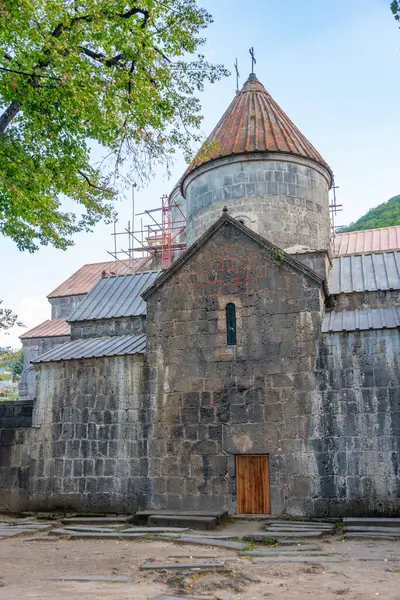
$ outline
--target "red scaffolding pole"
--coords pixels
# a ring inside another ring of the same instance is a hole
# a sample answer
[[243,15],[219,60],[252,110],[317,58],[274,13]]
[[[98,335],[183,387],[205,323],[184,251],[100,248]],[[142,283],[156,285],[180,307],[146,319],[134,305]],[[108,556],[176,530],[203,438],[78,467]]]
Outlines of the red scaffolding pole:
[[162,261],[162,269],[166,269],[170,267],[172,263],[172,214],[169,196],[164,194],[162,197],[162,243],[161,247]]

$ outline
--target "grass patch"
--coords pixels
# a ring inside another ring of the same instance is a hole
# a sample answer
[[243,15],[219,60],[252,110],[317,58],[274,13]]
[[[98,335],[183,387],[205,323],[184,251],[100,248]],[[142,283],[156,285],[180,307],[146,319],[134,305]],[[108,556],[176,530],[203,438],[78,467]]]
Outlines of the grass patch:
[[252,551],[257,548],[257,543],[254,541],[256,540],[250,540],[246,545],[243,550],[246,551]]

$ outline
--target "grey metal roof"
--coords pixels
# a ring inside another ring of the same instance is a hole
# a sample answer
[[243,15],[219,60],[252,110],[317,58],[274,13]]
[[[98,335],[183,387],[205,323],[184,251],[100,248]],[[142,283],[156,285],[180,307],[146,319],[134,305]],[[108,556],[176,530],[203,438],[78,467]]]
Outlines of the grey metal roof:
[[33,363],[39,363],[88,358],[125,355],[129,354],[144,353],[146,346],[146,336],[142,334],[140,335],[131,335],[82,339],[67,342],[39,356]]
[[130,275],[126,275],[107,277],[99,279],[67,321],[72,322],[132,316],[138,316],[146,314],[146,304],[140,295],[154,282],[158,275],[158,272],[146,272]]
[[400,327],[400,307],[390,307],[388,308],[381,308],[361,310],[356,310],[337,312],[330,312],[326,313],[324,319],[322,327],[322,332],[327,333],[333,332],[365,330],[374,329],[374,330],[390,328],[396,328]]
[[400,289],[400,252],[387,252],[383,253],[344,256],[333,259],[333,265],[329,280],[329,290],[331,294],[381,290]]

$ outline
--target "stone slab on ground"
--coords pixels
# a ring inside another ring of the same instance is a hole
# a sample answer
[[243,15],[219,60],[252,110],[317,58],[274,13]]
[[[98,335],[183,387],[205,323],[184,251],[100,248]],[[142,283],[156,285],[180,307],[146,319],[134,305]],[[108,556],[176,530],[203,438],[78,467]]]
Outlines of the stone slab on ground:
[[292,530],[298,530],[325,531],[329,532],[335,529],[335,526],[327,527],[310,526],[304,525],[298,525],[290,523],[282,524],[274,524],[266,523],[264,529],[268,529],[285,530],[285,531]]
[[129,533],[142,533],[146,534],[155,533],[181,533],[189,530],[189,528],[175,527],[138,527],[136,526],[131,528],[125,529],[123,531],[124,534]]
[[323,536],[323,532],[319,531],[297,531],[293,530],[283,531],[280,530],[278,531],[267,529],[265,531],[265,536],[274,538],[278,537],[282,538],[289,537],[293,538],[295,536],[301,538],[319,538]]
[[180,536],[176,541],[180,543],[184,543],[198,545],[206,545],[213,546],[221,548],[238,550],[242,550],[245,548],[246,544],[240,542],[208,538],[201,536]]
[[133,522],[136,524],[146,524],[149,517],[154,516],[170,516],[168,515],[176,516],[209,517],[215,517],[220,525],[222,523],[227,519],[229,515],[228,511],[199,510],[192,510],[194,511],[187,510],[177,511],[166,509],[156,509],[154,510],[147,510],[139,511],[134,515]]
[[307,540],[302,539],[298,538],[281,538],[277,537],[276,540],[277,543],[282,546],[289,546],[294,544],[301,545],[308,543]]
[[176,595],[162,594],[152,598],[154,599],[151,600],[211,600],[210,598],[200,597],[202,598],[192,596],[188,597],[187,595],[184,596],[180,595]]
[[3,529],[12,530],[21,530],[30,532],[41,531],[45,531],[50,529],[54,526],[50,524],[23,524],[13,525],[6,527],[5,528],[4,524],[0,524],[0,531],[5,530]]
[[97,539],[101,540],[112,539],[136,539],[145,537],[143,533],[131,533],[125,534],[121,532],[108,532],[74,531],[62,529],[60,530],[53,530],[49,532],[49,535],[54,536],[68,536],[72,539]]
[[321,552],[320,546],[308,544],[310,545],[297,546],[283,547],[284,548],[276,547],[255,548],[250,551],[244,551],[238,552],[240,556],[264,555],[285,554],[301,553],[314,552],[314,551]]
[[253,563],[302,563],[317,564],[328,563],[341,562],[344,560],[340,557],[326,556],[313,557],[293,556],[264,556],[262,557],[254,557],[252,560]]
[[8,531],[0,530],[0,536],[4,537],[2,538],[7,538],[14,537],[25,534],[32,534],[32,531],[24,530],[12,531]]
[[60,520],[64,524],[100,525],[103,524],[121,524],[128,523],[132,522],[133,516],[131,515],[121,515],[123,516],[107,517],[108,516],[100,517],[102,516],[94,517],[71,517]]
[[179,527],[203,530],[212,530],[217,526],[218,522],[217,518],[214,516],[192,516],[170,515],[153,515],[149,517],[147,522],[149,526],[174,527]]
[[59,577],[48,579],[55,581],[63,581],[98,582],[121,582],[126,583],[132,581],[133,577],[131,576],[121,576],[116,575],[110,576],[98,576],[94,575],[90,576],[83,576],[77,575],[75,576],[69,576]]
[[364,533],[382,533],[386,535],[392,535],[400,537],[400,527],[380,527],[370,526],[366,527],[360,526],[345,526],[343,529],[343,533],[363,532]]
[[188,570],[192,569],[201,570],[208,570],[225,568],[225,564],[220,562],[184,562],[180,563],[166,562],[148,562],[141,565],[140,568],[142,570],[181,570],[179,569]]
[[[311,536],[305,536],[306,539],[302,539],[298,537],[293,537],[296,533],[292,533],[291,536],[281,538],[279,533],[269,532],[271,533],[263,532],[257,532],[247,535],[243,536],[243,541],[253,541],[263,543],[267,543],[271,540],[276,541],[279,545],[284,545],[307,544],[307,537]],[[322,537],[321,535],[316,537]]]
[[352,533],[347,533],[343,536],[345,540],[378,540],[391,541],[395,541],[399,538],[390,534],[371,533],[365,532],[366,533],[358,532]]
[[294,551],[288,552],[282,552],[284,551],[273,553],[264,552],[261,548],[260,550],[246,551],[238,553],[240,556],[259,557],[266,557],[270,556],[275,557],[311,557],[328,556],[328,553],[324,552],[315,552],[311,551],[299,552]]
[[270,520],[265,524],[268,526],[281,526],[286,528],[299,527],[308,527],[312,529],[327,529],[329,530],[335,528],[335,525],[331,523],[327,523],[307,521],[302,521],[280,520]]
[[391,527],[400,527],[400,518],[396,518],[362,517],[344,517],[343,522],[345,526],[355,525],[368,526]]
[[[62,530],[73,532],[84,532],[105,533],[115,533],[114,528],[110,527],[98,527],[94,526],[74,525],[76,526],[73,525],[69,526],[65,526]],[[50,532],[49,535],[51,535]]]

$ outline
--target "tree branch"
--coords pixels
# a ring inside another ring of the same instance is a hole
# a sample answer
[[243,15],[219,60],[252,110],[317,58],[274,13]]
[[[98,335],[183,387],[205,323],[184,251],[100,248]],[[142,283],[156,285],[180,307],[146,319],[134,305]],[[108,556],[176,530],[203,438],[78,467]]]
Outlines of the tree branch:
[[109,189],[99,186],[98,186],[91,181],[90,179],[83,171],[79,170],[78,169],[78,173],[85,179],[89,186],[100,191],[110,193],[113,191]]
[[142,28],[145,28],[149,19],[150,16],[148,11],[144,9],[136,8],[138,7],[134,7],[128,11],[124,13],[120,13],[117,15],[122,18],[127,19],[131,17],[136,14],[142,14],[144,18],[143,19]]
[[33,78],[46,78],[53,79],[58,81],[62,78],[52,76],[50,75],[44,75],[33,73],[31,73],[19,70],[6,68],[7,67],[0,67],[0,70],[17,74],[25,75],[30,77]]
[[18,100],[13,100],[7,108],[0,117],[0,135],[4,133],[5,130],[8,126],[14,117],[17,115],[21,108],[21,102]]
[[82,53],[91,58],[103,64],[108,67],[115,66],[121,61],[123,57],[122,53],[114,56],[113,58],[106,59],[105,55],[99,52],[96,52],[91,49],[80,46],[79,49]]

